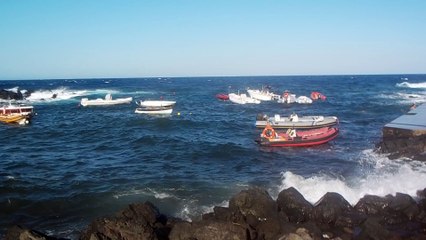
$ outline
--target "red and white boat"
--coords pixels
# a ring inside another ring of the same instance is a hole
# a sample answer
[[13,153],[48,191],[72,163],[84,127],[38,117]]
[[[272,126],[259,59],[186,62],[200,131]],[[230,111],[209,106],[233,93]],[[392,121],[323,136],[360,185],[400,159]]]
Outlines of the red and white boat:
[[229,100],[229,95],[228,94],[220,93],[216,95],[216,98],[220,100],[227,101],[225,100]]
[[30,122],[31,118],[33,115],[33,106],[7,104],[9,105],[4,105],[0,107],[0,121],[6,123],[16,123],[22,125],[28,124]]
[[339,130],[337,127],[324,127],[315,129],[305,130],[288,129],[286,132],[277,132],[268,124],[262,132],[259,139],[257,141],[260,145],[264,146],[279,147],[300,147],[313,146],[323,144],[328,142],[332,140],[337,137]]
[[319,92],[318,92],[315,91],[311,93],[311,99],[314,100],[319,100],[319,99],[324,101],[326,100],[326,96]]

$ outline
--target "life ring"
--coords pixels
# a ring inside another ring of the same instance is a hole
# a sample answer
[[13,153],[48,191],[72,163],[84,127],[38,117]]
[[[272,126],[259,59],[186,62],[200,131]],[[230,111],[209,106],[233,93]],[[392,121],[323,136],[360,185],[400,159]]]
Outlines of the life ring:
[[268,139],[271,139],[275,137],[276,135],[275,131],[272,127],[268,125],[269,126],[266,126],[262,133],[262,136]]

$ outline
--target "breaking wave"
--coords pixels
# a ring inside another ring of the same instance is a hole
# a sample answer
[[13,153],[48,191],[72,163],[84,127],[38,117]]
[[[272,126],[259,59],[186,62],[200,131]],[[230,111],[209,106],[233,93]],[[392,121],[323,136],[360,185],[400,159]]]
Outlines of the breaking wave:
[[411,83],[404,81],[406,82],[398,83],[396,85],[397,87],[406,88],[426,88],[426,82],[415,83]]
[[389,160],[386,156],[374,153],[372,150],[365,150],[359,162],[360,166],[359,172],[354,176],[345,177],[341,176],[333,176],[330,174],[320,173],[309,177],[305,177],[293,173],[289,171],[282,172],[282,182],[279,187],[279,191],[292,187],[298,190],[307,200],[313,204],[328,192],[336,192],[340,194],[349,202],[354,206],[364,195],[370,195],[385,196],[389,194],[393,195],[398,192],[408,194],[416,198],[416,192],[424,188],[424,182],[426,182],[426,164],[417,161]]

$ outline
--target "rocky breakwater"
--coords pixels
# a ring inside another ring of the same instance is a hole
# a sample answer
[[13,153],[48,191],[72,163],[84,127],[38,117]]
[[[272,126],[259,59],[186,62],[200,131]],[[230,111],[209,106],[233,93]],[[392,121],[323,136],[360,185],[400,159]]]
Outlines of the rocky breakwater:
[[[371,196],[364,196],[354,207],[350,204],[340,195],[336,193],[327,193],[314,205],[310,204],[295,188],[288,188],[279,193],[278,197],[275,201],[265,190],[258,188],[252,188],[240,192],[230,200],[228,207],[214,207],[213,212],[202,215],[200,220],[188,222],[181,219],[164,216],[151,202],[132,204],[114,216],[101,218],[94,221],[81,233],[79,240],[103,240],[116,239],[129,240],[133,239],[150,240],[168,239],[173,240],[208,240],[231,239],[258,240],[279,239],[283,240],[338,239],[426,239],[426,189],[419,191],[416,200],[407,194],[398,193],[394,196],[389,195],[385,197]],[[6,240],[25,239],[39,240],[44,239],[58,239],[39,232],[15,225],[9,229],[5,237]]]
[[0,99],[7,100],[23,100],[30,95],[30,92],[26,91],[27,92],[23,93],[19,90],[13,91],[2,89],[0,89]]
[[379,144],[379,151],[382,153],[390,153],[389,158],[394,158],[407,157],[415,160],[426,161],[426,104],[422,104],[384,126],[383,131],[383,136],[382,140]]

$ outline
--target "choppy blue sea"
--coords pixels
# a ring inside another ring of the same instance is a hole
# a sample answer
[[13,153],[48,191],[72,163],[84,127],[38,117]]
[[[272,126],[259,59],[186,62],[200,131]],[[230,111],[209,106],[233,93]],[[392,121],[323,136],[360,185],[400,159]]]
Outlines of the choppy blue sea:
[[[309,76],[166,78],[102,79],[31,80],[23,81],[0,81],[0,89],[16,89],[34,91],[25,103],[33,105],[37,114],[30,125],[22,126],[0,124],[0,237],[11,224],[19,223],[57,236],[76,238],[81,230],[95,218],[112,214],[134,202],[152,201],[165,214],[190,220],[212,210],[213,206],[227,206],[229,198],[252,185],[266,188],[274,199],[282,189],[294,186],[313,204],[328,191],[338,192],[354,205],[365,194],[387,195],[402,192],[415,196],[416,190],[426,188],[426,164],[402,159],[390,161],[386,156],[374,153],[375,145],[380,141],[382,126],[408,111],[412,103],[420,104],[426,102],[426,75],[375,75],[371,76]],[[289,115],[294,112],[303,115],[334,115],[340,118],[340,133],[336,139],[321,146],[305,148],[270,148],[258,146],[254,141],[261,131],[254,128],[257,113]],[[245,92],[246,88],[258,89],[266,85],[279,94],[286,90],[296,94],[309,96],[312,91],[319,91],[327,96],[327,101],[317,101],[310,105],[263,102],[258,105],[239,105],[215,99],[216,93]],[[135,114],[136,104],[101,107],[79,107],[79,101],[84,97],[91,99],[103,97],[108,93],[112,93],[113,98],[132,97],[136,100],[173,100],[177,102],[172,116],[162,118]]]

